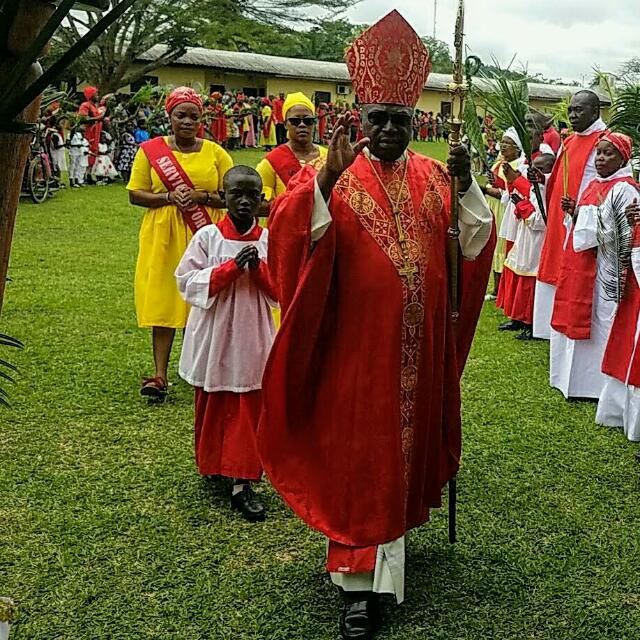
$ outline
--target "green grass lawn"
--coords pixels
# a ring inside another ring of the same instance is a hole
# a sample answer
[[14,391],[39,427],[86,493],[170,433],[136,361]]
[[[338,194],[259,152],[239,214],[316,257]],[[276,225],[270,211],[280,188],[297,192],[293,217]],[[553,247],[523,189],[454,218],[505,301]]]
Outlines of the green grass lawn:
[[[63,191],[40,207],[23,202],[18,215],[5,308],[0,329],[25,341],[25,351],[7,354],[20,367],[19,384],[12,389],[13,410],[0,410],[0,593],[17,599],[21,611],[10,640],[334,640],[338,599],[323,571],[324,539],[297,521],[265,482],[261,488],[269,510],[268,522],[250,526],[229,511],[223,491],[210,487],[197,476],[192,455],[192,391],[176,374],[179,343],[172,359],[173,387],[165,406],[149,405],[137,395],[140,379],[151,372],[150,335],[136,328],[133,305],[133,276],[141,211],[129,206],[122,185]],[[464,458],[459,483],[459,544],[448,545],[446,512],[435,512],[431,523],[408,536],[408,601],[396,611],[380,636],[381,640],[636,640],[640,635],[640,467],[633,459],[634,448],[619,432],[595,426],[593,404],[568,403],[547,387],[547,344],[540,342],[523,344],[495,330],[501,316],[487,304],[464,379]],[[257,154],[241,153],[238,162],[256,162]]]

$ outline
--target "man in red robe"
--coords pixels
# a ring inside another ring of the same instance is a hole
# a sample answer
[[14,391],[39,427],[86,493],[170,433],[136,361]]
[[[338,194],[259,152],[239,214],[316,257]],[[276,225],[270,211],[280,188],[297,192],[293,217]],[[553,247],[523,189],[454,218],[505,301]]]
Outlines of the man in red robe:
[[84,121],[86,125],[84,136],[88,140],[90,153],[89,160],[89,167],[94,165],[98,151],[98,147],[102,131],[102,120],[106,109],[98,107],[99,96],[97,87],[89,86],[82,90],[85,100],[80,106],[78,110],[78,114],[85,117]]
[[[575,133],[566,138],[546,187],[547,229],[541,255],[536,285],[533,324],[533,333],[535,338],[550,339],[551,333],[551,316],[553,311],[554,299],[566,237],[565,214],[562,208],[563,196],[578,201],[586,188],[597,175],[595,164],[596,146],[606,127],[600,116],[600,102],[598,96],[592,91],[584,90],[578,92],[572,97],[569,108],[569,118]],[[544,181],[544,177],[538,172],[531,170],[529,179]]]
[[[460,379],[486,289],[495,239],[492,214],[471,175],[469,155],[464,147],[454,148],[447,167],[407,150],[412,134],[413,112],[430,69],[428,50],[414,31],[395,10],[359,37],[346,55],[354,87],[361,102],[364,138],[352,146],[348,138],[354,115],[347,112],[338,119],[330,142],[327,163],[319,173],[307,166],[291,180],[288,191],[275,202],[270,217],[270,271],[285,315],[264,375],[264,409],[258,436],[261,458],[271,481],[293,510],[308,524],[329,537],[327,568],[343,596],[340,626],[343,639],[372,638],[378,623],[378,595],[390,592],[401,602],[404,596],[404,534],[428,520],[430,508],[441,506],[441,489],[457,472],[461,452]],[[450,215],[450,174],[460,177],[460,315],[455,327],[450,313],[446,256]]]
[[285,94],[281,92],[273,101],[273,119],[275,124],[277,145],[285,144],[287,142],[285,120],[284,122],[283,108],[285,100]]

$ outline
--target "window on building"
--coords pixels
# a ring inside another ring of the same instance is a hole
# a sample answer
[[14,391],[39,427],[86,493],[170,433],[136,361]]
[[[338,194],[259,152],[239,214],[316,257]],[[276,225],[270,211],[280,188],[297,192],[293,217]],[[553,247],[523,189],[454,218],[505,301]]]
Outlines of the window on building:
[[259,89],[254,87],[243,87],[243,92],[245,96],[250,97],[258,97],[259,93]]
[[451,116],[451,109],[452,107],[451,102],[447,102],[443,101],[441,103],[440,112],[443,117],[449,119]]
[[209,94],[216,92],[223,94],[225,93],[225,85],[217,84],[211,84],[209,90]]
[[149,83],[152,86],[158,86],[158,76],[153,76],[147,75],[134,82],[130,85],[132,94],[136,92]]
[[316,91],[314,97],[314,102],[317,107],[321,103],[331,103],[331,96],[330,92]]

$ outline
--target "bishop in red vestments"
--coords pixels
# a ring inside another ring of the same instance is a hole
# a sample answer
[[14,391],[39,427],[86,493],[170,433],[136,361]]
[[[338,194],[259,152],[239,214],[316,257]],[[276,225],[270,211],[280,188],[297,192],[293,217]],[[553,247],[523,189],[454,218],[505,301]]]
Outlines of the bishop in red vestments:
[[[347,64],[362,107],[364,138],[352,146],[348,140],[353,114],[342,114],[335,126],[325,166],[318,172],[307,166],[290,181],[288,191],[274,203],[270,217],[270,270],[285,315],[264,374],[264,408],[258,438],[261,459],[272,483],[300,518],[329,537],[327,569],[344,596],[340,622],[342,638],[372,638],[378,624],[378,594],[391,593],[401,602],[404,591],[404,534],[428,520],[430,508],[441,506],[441,489],[458,470],[461,446],[459,381],[486,290],[495,239],[492,214],[471,174],[468,152],[462,147],[453,150],[447,167],[407,150],[412,133],[413,109],[423,89],[430,68],[428,50],[414,31],[395,10],[359,37],[347,53]],[[461,294],[460,317],[454,329],[449,309],[446,251],[450,213],[450,173],[459,176],[463,192],[460,196]]]
[[[566,196],[578,202],[586,188],[597,176],[595,164],[596,146],[606,127],[600,116],[600,102],[598,96],[592,91],[583,90],[573,95],[569,108],[569,118],[575,133],[566,138],[546,187],[547,229],[541,253],[536,285],[533,324],[533,333],[536,338],[550,339],[551,331],[551,318],[566,236],[565,222],[565,214],[562,208],[562,199]],[[539,174],[538,179],[545,180]]]

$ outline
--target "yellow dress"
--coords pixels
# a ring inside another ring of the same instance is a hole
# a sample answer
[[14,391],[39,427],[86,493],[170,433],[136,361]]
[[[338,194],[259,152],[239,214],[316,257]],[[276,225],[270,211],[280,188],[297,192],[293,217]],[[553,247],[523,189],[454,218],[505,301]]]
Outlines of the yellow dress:
[[[139,236],[139,250],[136,267],[135,282],[135,301],[137,318],[139,327],[151,327],[156,326],[180,329],[186,326],[189,308],[178,292],[174,272],[191,238],[192,234],[185,222],[182,214],[174,204],[145,210]],[[196,190],[214,192],[222,189],[222,177],[233,165],[233,161],[227,152],[214,142],[204,140],[201,150],[195,153],[183,153],[174,149],[175,157],[192,182]],[[130,180],[126,188],[130,191],[140,190],[160,193],[168,191],[150,164],[143,150],[139,148],[133,162]],[[215,223],[223,216],[221,211],[206,207],[212,219]]]
[[[492,263],[492,270],[496,273],[503,273],[504,263],[506,257],[506,239],[498,237]],[[487,195],[486,200],[494,216],[496,225],[496,232],[499,233],[505,213],[505,205],[498,199]],[[499,167],[498,174],[501,179],[506,181],[502,167],[501,169],[502,160],[498,160],[491,169],[494,171]],[[516,170],[519,163],[519,158],[509,163]]]
[[[256,167],[256,170],[262,178],[263,186],[263,191],[266,201],[270,201],[279,196],[286,191],[286,187],[284,183],[278,175],[268,159],[264,158]],[[302,166],[308,164],[320,170],[326,161],[327,151],[326,147],[318,147],[320,154],[317,158],[308,162],[300,161]]]
[[[277,145],[275,121],[271,120],[267,137],[264,133],[264,127],[261,126],[260,135],[260,145],[266,147],[274,147]],[[266,122],[272,114],[272,108],[268,106],[264,106],[261,113],[263,122]]]

